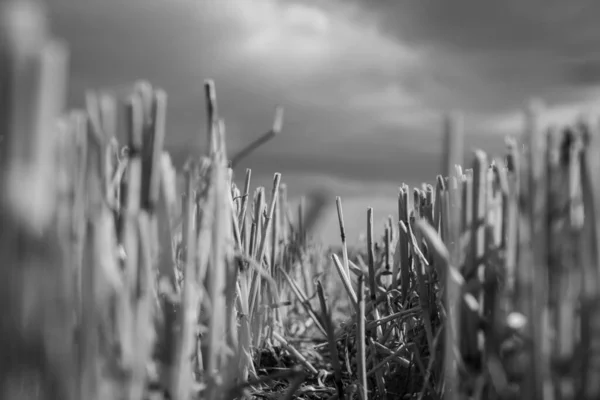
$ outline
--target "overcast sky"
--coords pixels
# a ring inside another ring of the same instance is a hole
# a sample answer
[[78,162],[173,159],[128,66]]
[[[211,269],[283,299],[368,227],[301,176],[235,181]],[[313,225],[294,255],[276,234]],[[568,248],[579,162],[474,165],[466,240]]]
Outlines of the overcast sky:
[[[165,89],[169,96],[167,146],[178,162],[189,152],[202,150],[205,142],[202,82],[207,78],[215,79],[221,115],[226,119],[229,152],[234,152],[269,128],[277,103],[286,108],[284,132],[242,164],[238,176],[249,166],[260,184],[270,184],[273,172],[281,172],[293,196],[322,186],[331,189],[331,205],[335,195],[342,195],[351,239],[365,226],[366,207],[373,206],[378,220],[397,210],[394,199],[401,182],[413,184],[433,180],[439,171],[440,121],[442,111],[455,109],[464,112],[468,147],[477,146],[496,153],[502,151],[503,135],[521,130],[520,109],[532,97],[542,97],[549,106],[549,118],[562,119],[572,116],[575,109],[594,107],[600,93],[600,34],[597,21],[600,7],[598,0],[514,0],[492,1],[470,0],[145,0],[49,0],[53,32],[68,42],[71,52],[70,104],[80,105],[86,88],[107,88],[123,94],[135,79],[144,78]],[[333,212],[323,218],[329,242],[337,240]]]

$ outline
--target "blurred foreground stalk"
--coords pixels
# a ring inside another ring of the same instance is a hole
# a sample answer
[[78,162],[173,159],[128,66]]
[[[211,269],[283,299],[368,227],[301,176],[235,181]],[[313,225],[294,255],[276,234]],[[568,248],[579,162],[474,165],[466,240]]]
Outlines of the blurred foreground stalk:
[[0,397],[8,399],[74,399],[73,315],[69,308],[71,285],[69,272],[65,268],[54,221],[57,192],[55,174],[56,120],[64,105],[67,58],[65,47],[49,38],[44,10],[34,2],[6,1],[0,3],[0,254],[3,263],[0,269],[0,302],[3,306],[3,314],[0,320]]

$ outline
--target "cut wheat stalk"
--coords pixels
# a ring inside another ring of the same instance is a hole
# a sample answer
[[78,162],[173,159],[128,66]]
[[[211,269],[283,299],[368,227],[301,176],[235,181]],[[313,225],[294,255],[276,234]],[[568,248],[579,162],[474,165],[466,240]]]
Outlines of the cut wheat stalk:
[[368,393],[366,365],[366,350],[365,352],[366,340],[365,323],[366,317],[365,313],[364,282],[364,277],[360,275],[358,282],[358,291],[357,295],[358,307],[358,311],[356,315],[357,321],[356,325],[357,349],[356,360],[357,358],[357,369],[359,392],[362,400],[368,400]]
[[333,323],[331,319],[331,313],[327,304],[323,288],[321,283],[317,281],[317,291],[321,307],[322,320],[323,320],[327,331],[327,335],[334,373],[335,383],[339,398],[343,399],[345,396],[342,380],[342,375],[337,348]]

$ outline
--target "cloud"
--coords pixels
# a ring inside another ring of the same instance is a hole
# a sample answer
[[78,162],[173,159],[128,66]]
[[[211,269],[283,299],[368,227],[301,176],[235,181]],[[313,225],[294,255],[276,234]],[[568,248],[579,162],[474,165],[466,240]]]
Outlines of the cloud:
[[[240,56],[246,56],[264,58],[285,68],[299,62],[303,63],[303,66],[312,69],[319,66],[322,58],[326,57],[336,50],[328,39],[332,29],[331,19],[323,12],[315,8],[298,4],[289,5],[284,7],[274,2],[263,2],[256,4],[244,2],[239,2],[233,6],[227,5],[227,10],[235,10],[236,16],[248,27],[249,35],[242,43],[240,47]],[[287,58],[282,58],[281,54],[289,54]],[[288,51],[293,48],[293,52]]]
[[[413,120],[428,110],[428,106],[419,100],[419,93],[410,86],[409,81],[418,75],[424,61],[418,50],[405,45],[397,40],[391,40],[383,36],[375,28],[350,20],[347,10],[340,6],[336,11],[327,11],[309,3],[294,3],[263,0],[251,3],[243,1],[223,3],[228,16],[245,28],[246,35],[236,46],[239,63],[230,64],[229,69],[242,68],[253,71],[254,79],[277,87],[285,93],[283,97],[295,108],[307,108],[314,113],[326,113],[333,117],[337,113],[355,119],[353,126],[359,118],[375,122],[388,120],[392,107],[397,115],[405,115]],[[329,137],[352,134],[359,129],[339,129],[328,133]],[[340,126],[345,122],[337,120]]]
[[[522,103],[532,96],[553,96],[557,90],[566,91],[581,89],[582,85],[598,83],[599,71],[600,30],[594,16],[600,12],[600,3],[592,0],[578,0],[567,3],[554,2],[550,3],[534,0],[510,0],[490,3],[473,0],[460,0],[449,2],[428,0],[408,2],[377,0],[355,0],[355,4],[362,5],[365,20],[376,21],[382,33],[409,45],[428,49],[430,73],[437,76],[441,87],[452,88],[456,107],[472,113],[487,113],[502,112],[518,103]],[[445,94],[437,97],[440,104],[449,100]]]
[[342,7],[327,11],[313,4],[270,0],[261,0],[250,3],[240,0],[233,0],[222,4],[228,16],[237,19],[239,24],[245,27],[247,36],[238,43],[239,57],[272,69],[274,73],[301,75],[305,79],[309,77],[309,72],[315,72],[320,75],[328,75],[345,71],[355,71],[367,68],[377,71],[388,70],[398,63],[416,66],[418,61],[418,52],[397,41],[386,38],[375,29],[352,21]]

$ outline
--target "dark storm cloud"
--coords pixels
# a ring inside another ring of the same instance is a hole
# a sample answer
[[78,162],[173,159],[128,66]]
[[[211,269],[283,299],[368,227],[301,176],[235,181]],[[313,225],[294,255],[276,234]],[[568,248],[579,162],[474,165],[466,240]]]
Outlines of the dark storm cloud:
[[[411,1],[368,0],[359,2],[368,17],[377,21],[381,30],[388,34],[414,46],[427,48],[432,59],[440,61],[431,63],[432,73],[456,89],[459,105],[462,99],[468,105],[479,108],[505,107],[516,101],[524,101],[528,96],[548,93],[558,86],[568,90],[573,86],[599,84],[598,59],[600,55],[600,28],[597,23],[597,17],[600,13],[600,2],[592,0],[558,1],[524,0],[489,1],[467,0],[439,1],[433,0]],[[485,89],[493,94],[484,95]],[[458,86],[466,87],[462,92]]]

